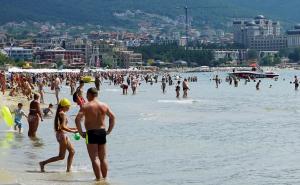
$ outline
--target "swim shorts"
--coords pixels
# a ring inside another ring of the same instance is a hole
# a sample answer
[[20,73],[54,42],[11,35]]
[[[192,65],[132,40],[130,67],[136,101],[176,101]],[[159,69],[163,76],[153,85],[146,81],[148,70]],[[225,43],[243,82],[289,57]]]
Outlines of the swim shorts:
[[92,130],[88,130],[86,134],[86,143],[89,144],[99,144],[101,145],[106,144],[106,130],[104,129],[96,129]]
[[22,124],[21,120],[15,119],[14,122],[15,122],[15,126],[16,126],[21,129],[22,128]]

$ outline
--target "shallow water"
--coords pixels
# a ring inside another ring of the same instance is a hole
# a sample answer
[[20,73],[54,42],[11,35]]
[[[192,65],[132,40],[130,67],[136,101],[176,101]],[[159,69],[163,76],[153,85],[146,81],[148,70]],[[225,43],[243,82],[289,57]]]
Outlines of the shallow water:
[[[261,91],[256,91],[254,82],[245,85],[241,80],[238,89],[223,82],[217,90],[213,81],[208,80],[214,75],[210,73],[196,74],[200,80],[196,83],[190,83],[191,87],[188,99],[175,99],[175,86],[167,87],[167,94],[162,94],[159,84],[142,84],[136,96],[129,95],[123,96],[120,88],[103,83],[100,99],[109,104],[117,116],[117,125],[108,139],[109,180],[99,184],[124,185],[140,184],[145,185],[203,184],[207,185],[274,184],[300,184],[300,143],[300,126],[298,122],[300,115],[300,92],[295,92],[293,86],[289,83],[297,71],[281,71],[279,81],[269,80],[262,80]],[[57,154],[58,148],[53,129],[53,121],[49,118],[40,124],[38,132],[39,140],[31,141],[26,137],[27,124],[24,124],[25,133],[21,135],[9,131],[5,124],[0,124],[0,177],[0,183],[15,183],[35,185],[46,184],[78,184],[82,185],[95,184],[91,166],[83,140],[77,141],[72,140],[76,151],[75,160],[73,164],[73,173],[65,174],[66,161],[49,164],[46,168],[47,173],[43,174],[39,173],[38,161],[44,160]],[[74,127],[74,117],[79,109],[74,106],[68,114],[70,125]],[[65,97],[72,99],[66,86],[62,91]],[[55,103],[54,94],[48,93],[45,98]]]

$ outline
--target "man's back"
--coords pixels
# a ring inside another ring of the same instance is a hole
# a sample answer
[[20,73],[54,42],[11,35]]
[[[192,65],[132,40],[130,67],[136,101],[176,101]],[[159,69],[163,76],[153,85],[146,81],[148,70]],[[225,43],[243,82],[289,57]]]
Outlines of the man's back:
[[96,100],[86,103],[83,107],[83,110],[85,118],[85,126],[87,130],[96,129],[105,128],[105,118],[108,108],[108,106],[107,105]]

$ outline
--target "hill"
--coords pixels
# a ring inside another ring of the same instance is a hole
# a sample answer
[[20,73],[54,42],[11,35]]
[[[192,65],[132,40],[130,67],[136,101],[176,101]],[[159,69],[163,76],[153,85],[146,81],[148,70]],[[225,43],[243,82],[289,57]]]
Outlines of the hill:
[[[47,21],[52,22],[62,22],[79,25],[88,23],[106,26],[133,27],[137,26],[136,18],[128,19],[124,19],[116,16],[129,10],[134,11],[139,10],[147,14],[165,17],[174,20],[180,15],[184,14],[183,8],[185,0],[1,0],[0,13],[1,11],[0,24],[15,21],[32,21],[43,22]],[[189,0],[190,13],[193,18],[193,25],[198,26],[205,24],[211,24],[218,27],[223,26],[234,17],[252,17],[258,14],[262,14],[273,19],[277,19],[289,23],[293,23],[300,22],[300,14],[298,14],[298,8],[300,5],[300,0],[291,0],[287,1],[277,0],[216,0]],[[202,8],[204,7],[214,7],[212,8]]]

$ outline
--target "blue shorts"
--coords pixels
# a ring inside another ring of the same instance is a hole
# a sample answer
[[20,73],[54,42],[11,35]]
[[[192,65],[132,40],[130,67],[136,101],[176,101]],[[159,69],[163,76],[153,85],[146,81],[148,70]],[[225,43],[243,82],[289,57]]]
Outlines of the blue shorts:
[[15,126],[16,126],[21,129],[22,128],[22,124],[21,120],[15,119],[14,122],[15,122]]

